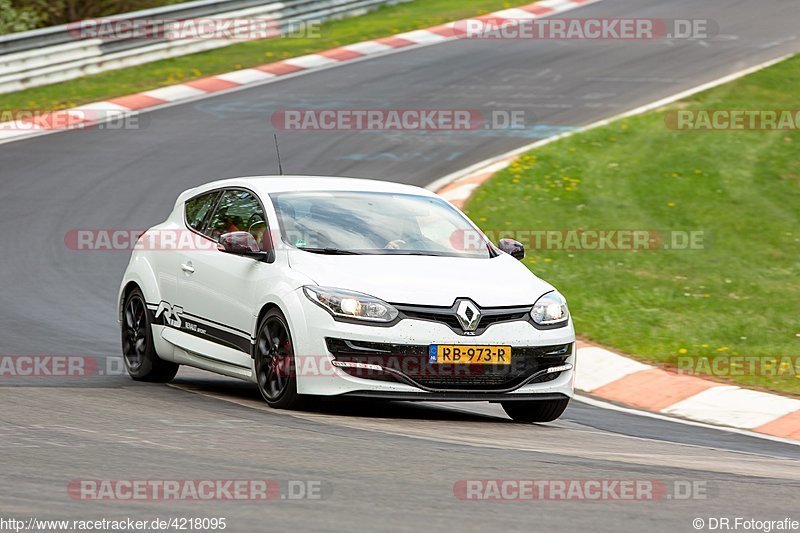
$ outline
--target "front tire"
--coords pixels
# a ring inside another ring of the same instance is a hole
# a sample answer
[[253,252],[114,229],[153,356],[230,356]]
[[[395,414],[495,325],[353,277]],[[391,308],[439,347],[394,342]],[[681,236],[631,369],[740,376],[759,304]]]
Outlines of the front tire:
[[500,402],[506,413],[516,422],[523,423],[551,422],[559,418],[563,413],[567,407],[570,400],[567,398],[564,399],[535,401],[524,401]]
[[293,409],[301,407],[305,402],[305,397],[297,393],[297,385],[295,357],[291,335],[285,317],[278,309],[271,309],[262,320],[259,326],[255,351],[255,369],[258,388],[263,398],[270,407],[281,409]]
[[162,359],[157,355],[154,345],[151,320],[146,305],[144,297],[140,289],[136,288],[126,297],[123,308],[123,316],[121,332],[124,366],[133,380],[141,381],[164,383],[171,381],[175,377],[180,365]]

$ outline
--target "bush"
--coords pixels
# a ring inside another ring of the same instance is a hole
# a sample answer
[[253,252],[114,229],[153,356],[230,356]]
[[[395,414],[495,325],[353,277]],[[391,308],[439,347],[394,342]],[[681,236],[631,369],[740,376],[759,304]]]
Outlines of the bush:
[[0,34],[4,34],[29,30],[39,27],[43,21],[43,17],[33,10],[28,8],[21,8],[12,6],[11,0],[0,0]]
[[0,0],[0,34],[15,32],[42,27],[58,25],[85,19],[97,18],[144,9],[179,3],[184,0]]

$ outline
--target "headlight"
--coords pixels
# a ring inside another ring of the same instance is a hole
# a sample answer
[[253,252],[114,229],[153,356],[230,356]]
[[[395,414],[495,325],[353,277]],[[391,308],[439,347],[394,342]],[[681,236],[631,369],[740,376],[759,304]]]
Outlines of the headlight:
[[304,293],[311,301],[319,305],[336,317],[346,318],[385,323],[392,322],[399,314],[396,308],[383,301],[368,295],[346,290],[333,288],[313,286],[303,286]]
[[531,311],[531,316],[535,323],[539,325],[553,325],[568,321],[569,313],[566,300],[559,292],[554,291],[540,297]]

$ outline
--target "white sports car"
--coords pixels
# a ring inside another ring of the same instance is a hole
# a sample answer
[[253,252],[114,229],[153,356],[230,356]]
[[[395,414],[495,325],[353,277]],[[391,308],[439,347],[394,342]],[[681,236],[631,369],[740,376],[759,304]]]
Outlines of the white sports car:
[[412,186],[360,179],[276,176],[240,178],[214,182],[181,193],[168,219],[144,233],[137,242],[119,292],[119,309],[125,365],[133,380],[171,381],[181,364],[255,382],[268,405],[290,409],[317,396],[351,396],[402,400],[499,402],[512,419],[524,422],[552,421],[562,414],[574,392],[575,336],[566,301],[552,286],[537,277],[518,261],[525,254],[521,243],[505,239],[496,246],[459,210],[432,192]]

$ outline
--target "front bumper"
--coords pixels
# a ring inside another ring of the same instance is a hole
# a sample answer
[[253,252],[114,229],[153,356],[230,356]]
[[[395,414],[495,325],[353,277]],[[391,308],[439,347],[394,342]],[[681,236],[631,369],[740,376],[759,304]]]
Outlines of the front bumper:
[[[325,396],[341,395],[410,400],[492,401],[571,398],[574,388],[575,336],[571,321],[563,328],[540,331],[527,322],[519,321],[493,324],[479,335],[469,336],[459,334],[443,323],[408,318],[388,327],[383,327],[336,321],[323,309],[299,295],[297,314],[290,312],[288,316],[296,353],[302,360],[310,356],[323,361],[328,371],[308,372],[307,365],[297,373],[298,393]],[[527,375],[502,377],[487,365],[459,365],[464,381],[462,387],[458,375],[438,376],[434,371],[450,365],[426,365],[424,351],[430,344],[503,345],[512,346],[512,365],[517,354],[525,354],[529,360],[521,369]],[[380,372],[372,368],[366,374],[334,366],[343,361],[360,361],[377,366],[385,351],[357,350],[365,359],[354,357],[355,353],[341,353],[342,340],[360,348],[390,344],[397,347],[393,369],[403,374]],[[559,372],[547,373],[549,367],[563,367]],[[557,354],[549,353],[556,347],[562,350]],[[292,320],[299,314],[305,320]]]
[[511,401],[553,401],[569,399],[570,395],[559,393],[529,393],[513,394],[483,393],[461,393],[457,392],[437,393],[403,393],[380,391],[357,391],[341,395],[345,397],[405,401],[463,402],[480,401],[495,403]]
[[326,338],[327,349],[334,357],[332,365],[343,370],[350,376],[388,382],[404,383],[428,392],[436,393],[489,391],[497,393],[511,392],[527,384],[548,382],[557,379],[560,373],[572,369],[572,364],[567,361],[573,348],[573,344],[537,347],[528,346],[512,348],[513,354],[508,364],[442,364],[435,362],[436,356],[430,356],[429,345],[398,344],[392,343],[366,343],[349,339]]

